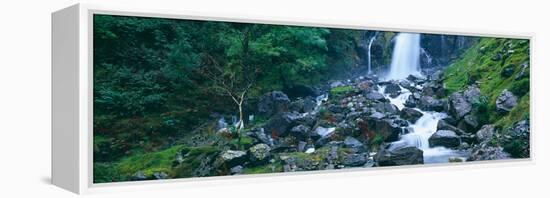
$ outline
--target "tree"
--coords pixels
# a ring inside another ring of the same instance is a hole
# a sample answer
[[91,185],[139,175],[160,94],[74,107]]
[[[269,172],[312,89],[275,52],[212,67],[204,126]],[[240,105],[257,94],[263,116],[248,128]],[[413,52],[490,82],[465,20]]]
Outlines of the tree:
[[208,88],[219,94],[224,95],[229,97],[237,107],[239,114],[239,119],[236,125],[236,134],[240,142],[241,137],[240,133],[244,127],[244,118],[243,105],[247,99],[249,93],[256,81],[258,69],[250,63],[250,39],[255,26],[251,25],[238,24],[234,24],[232,29],[228,32],[224,32],[223,37],[229,44],[223,65],[213,56],[208,53],[201,53],[201,62],[200,73],[211,81]]

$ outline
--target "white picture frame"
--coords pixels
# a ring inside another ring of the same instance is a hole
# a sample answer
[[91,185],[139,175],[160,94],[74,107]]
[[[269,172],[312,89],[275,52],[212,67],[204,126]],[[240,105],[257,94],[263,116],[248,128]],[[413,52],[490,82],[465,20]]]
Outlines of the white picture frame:
[[[410,170],[421,171],[431,171],[435,169],[448,171],[472,168],[527,165],[535,163],[536,148],[533,141],[536,131],[531,130],[531,157],[526,159],[519,159],[477,162],[462,164],[421,165],[368,169],[354,169],[254,175],[246,175],[223,177],[193,178],[101,184],[93,184],[92,176],[93,150],[93,102],[92,98],[93,50],[92,18],[93,14],[108,14],[130,16],[157,17],[179,19],[193,19],[290,25],[389,31],[420,32],[425,33],[516,38],[530,40],[531,62],[533,58],[533,46],[535,37],[533,33],[498,33],[488,30],[469,30],[411,26],[399,27],[383,24],[367,19],[359,24],[353,22],[337,21],[323,21],[307,19],[275,18],[270,18],[255,16],[192,12],[104,7],[98,5],[78,4],[52,13],[52,184],[78,194],[85,194],[99,192],[125,191],[140,188],[172,188],[264,182],[283,181],[290,179],[309,179],[346,176],[353,174],[364,176],[375,174],[384,174],[399,173]],[[531,112],[535,111],[531,104]]]

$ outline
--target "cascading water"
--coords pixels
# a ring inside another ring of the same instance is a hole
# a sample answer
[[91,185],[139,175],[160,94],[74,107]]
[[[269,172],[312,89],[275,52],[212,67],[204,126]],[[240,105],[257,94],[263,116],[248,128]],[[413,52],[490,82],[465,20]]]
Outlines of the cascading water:
[[368,64],[368,74],[371,74],[372,70],[370,69],[372,68],[371,63],[371,48],[374,41],[375,41],[378,34],[378,32],[376,32],[374,36],[370,38],[368,45],[368,52],[367,56]]
[[[423,151],[424,163],[440,163],[449,162],[449,157],[464,157],[464,153],[459,151],[454,150],[443,147],[429,147],[429,139],[437,130],[437,123],[448,115],[440,112],[424,111],[414,108],[423,114],[415,123],[409,123],[408,129],[409,133],[402,134],[398,141],[391,143],[391,148],[398,148],[410,146],[415,146]],[[393,53],[391,66],[386,78],[388,80],[404,80],[410,75],[420,75],[420,70],[419,63],[421,51],[420,42],[420,35],[412,33],[401,33],[396,36],[396,41]],[[399,85],[401,91],[399,96],[391,98],[390,94],[384,94],[385,86],[380,86],[379,90],[388,100],[400,110],[404,108],[407,98],[412,94],[411,90],[406,89]]]
[[386,79],[391,80],[395,80],[404,79],[411,75],[420,75],[419,59],[420,55],[420,34],[412,33],[400,33],[396,36],[396,40],[392,56],[392,60],[389,72],[387,75]]

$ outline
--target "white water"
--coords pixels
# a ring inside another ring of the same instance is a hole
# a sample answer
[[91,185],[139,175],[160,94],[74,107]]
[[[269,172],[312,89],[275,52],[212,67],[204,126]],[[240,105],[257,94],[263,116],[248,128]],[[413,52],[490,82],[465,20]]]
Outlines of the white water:
[[[398,148],[410,146],[415,146],[423,151],[424,163],[428,164],[431,163],[444,163],[449,162],[449,157],[464,157],[465,153],[443,147],[429,147],[429,139],[437,130],[437,123],[442,119],[448,116],[447,114],[438,112],[424,111],[414,108],[423,114],[415,123],[410,123],[408,127],[411,133],[401,135],[398,141],[391,143],[391,148]],[[384,94],[386,98],[390,100],[390,103],[396,105],[399,110],[403,109],[405,102],[412,93],[407,89],[401,87],[401,94],[395,98],[391,98],[388,94]],[[379,91],[383,93],[385,86],[379,87]]]
[[386,78],[388,80],[395,80],[404,79],[411,75],[420,75],[419,59],[420,55],[420,35],[415,33],[399,33],[396,37],[396,41],[393,52],[392,56],[392,60],[389,72]]
[[374,36],[369,40],[368,47],[368,52],[367,56],[368,64],[368,74],[371,74],[372,70],[370,69],[372,68],[371,63],[371,47],[373,42],[375,41],[378,34],[378,32],[376,32]]

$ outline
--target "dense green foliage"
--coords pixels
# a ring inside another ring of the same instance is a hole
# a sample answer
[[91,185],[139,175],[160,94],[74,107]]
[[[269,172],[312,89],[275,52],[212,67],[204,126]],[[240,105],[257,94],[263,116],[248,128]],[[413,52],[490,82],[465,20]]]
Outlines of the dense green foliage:
[[312,85],[328,79],[337,71],[352,71],[360,63],[356,50],[360,38],[364,31],[256,24],[248,24],[150,18],[94,15],[94,161],[107,163],[116,162],[128,156],[159,151],[168,148],[184,136],[188,135],[206,120],[212,112],[235,114],[237,107],[224,91],[217,88],[221,85],[207,75],[210,68],[215,68],[222,80],[230,79],[238,86],[248,80],[254,83],[246,98],[252,99],[267,91],[287,89],[297,85]]

